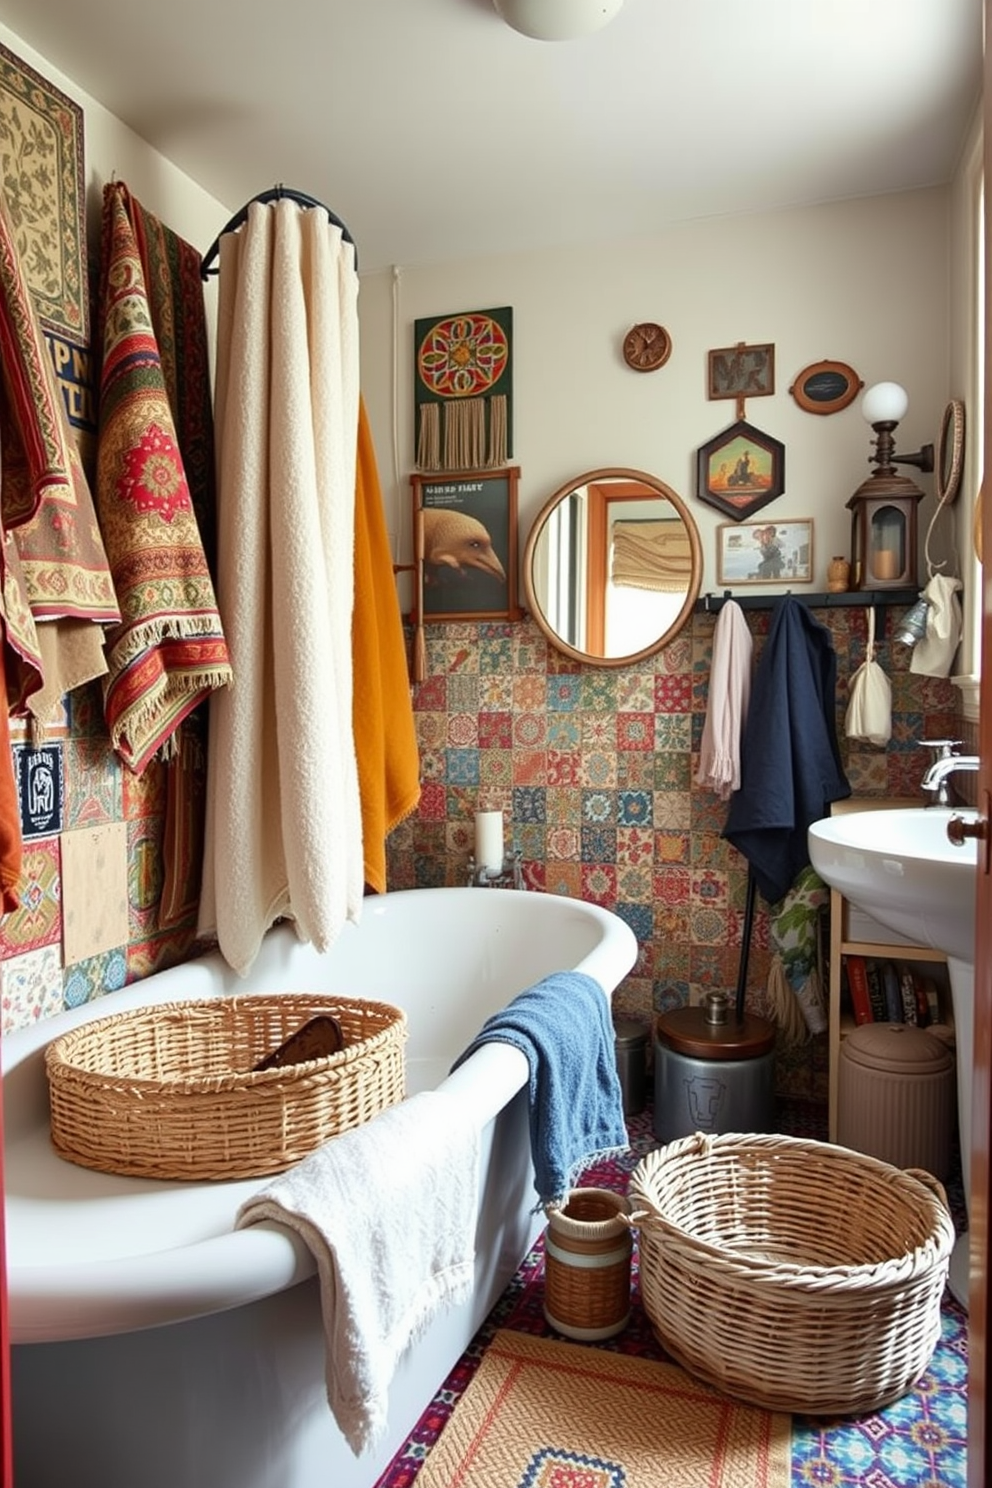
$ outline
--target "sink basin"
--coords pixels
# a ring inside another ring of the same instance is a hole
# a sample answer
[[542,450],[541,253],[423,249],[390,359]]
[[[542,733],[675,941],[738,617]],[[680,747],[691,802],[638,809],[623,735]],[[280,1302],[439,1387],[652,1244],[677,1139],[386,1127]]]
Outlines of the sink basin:
[[812,865],[822,879],[887,928],[902,933],[914,944],[928,946],[972,964],[974,957],[977,840],[968,839],[958,848],[946,838],[947,823],[954,814],[974,821],[975,809],[920,808],[843,813],[811,824],[807,834]]
[[[970,1211],[974,1004],[974,960],[977,839],[969,838],[957,848],[946,835],[948,821],[955,815],[974,821],[978,812],[968,808],[914,808],[852,812],[814,822],[807,831],[811,865],[825,882],[882,925],[907,937],[913,945],[933,947],[947,957],[955,1031],[959,1132],[966,1205]],[[950,1263],[949,1285],[953,1294],[966,1310],[969,1302],[969,1245],[966,1231],[958,1237]]]

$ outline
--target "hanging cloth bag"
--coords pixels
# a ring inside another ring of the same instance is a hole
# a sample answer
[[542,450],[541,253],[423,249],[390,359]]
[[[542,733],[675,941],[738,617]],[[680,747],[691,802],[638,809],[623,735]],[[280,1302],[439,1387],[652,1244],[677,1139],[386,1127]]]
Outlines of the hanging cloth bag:
[[875,659],[874,622],[874,607],[867,610],[867,642],[866,659],[856,670],[851,679],[849,701],[845,719],[845,731],[848,738],[881,746],[886,745],[891,737],[891,686],[885,673]]

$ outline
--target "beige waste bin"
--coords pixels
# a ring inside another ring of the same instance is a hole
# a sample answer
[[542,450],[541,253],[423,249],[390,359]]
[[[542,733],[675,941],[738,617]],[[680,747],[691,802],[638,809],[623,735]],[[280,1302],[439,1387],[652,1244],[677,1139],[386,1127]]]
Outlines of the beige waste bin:
[[942,1041],[925,1030],[911,1025],[872,1023],[855,1028],[842,1042],[839,1061],[837,1138],[840,1144],[903,1168],[922,1168],[942,1181],[948,1176],[952,1160],[956,1094],[954,1055]]

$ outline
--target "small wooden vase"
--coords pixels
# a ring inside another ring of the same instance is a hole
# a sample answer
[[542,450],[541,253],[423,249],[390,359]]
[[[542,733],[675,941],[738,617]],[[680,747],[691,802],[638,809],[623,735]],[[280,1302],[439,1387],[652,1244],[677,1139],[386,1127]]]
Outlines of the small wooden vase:
[[850,563],[844,556],[835,556],[829,562],[827,572],[827,592],[838,593],[847,592],[850,578]]

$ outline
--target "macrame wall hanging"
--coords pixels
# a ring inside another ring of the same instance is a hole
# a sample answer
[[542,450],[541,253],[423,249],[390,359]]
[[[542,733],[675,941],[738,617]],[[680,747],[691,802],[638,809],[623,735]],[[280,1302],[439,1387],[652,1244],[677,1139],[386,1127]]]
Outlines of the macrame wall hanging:
[[418,469],[452,471],[486,469],[504,466],[512,455],[511,343],[512,333],[512,308],[491,309],[415,320],[415,364],[416,462]]

